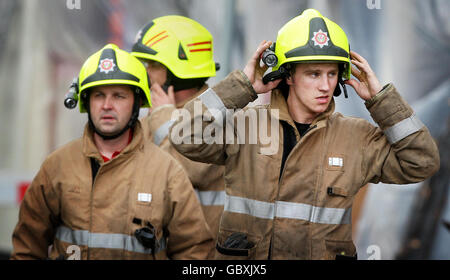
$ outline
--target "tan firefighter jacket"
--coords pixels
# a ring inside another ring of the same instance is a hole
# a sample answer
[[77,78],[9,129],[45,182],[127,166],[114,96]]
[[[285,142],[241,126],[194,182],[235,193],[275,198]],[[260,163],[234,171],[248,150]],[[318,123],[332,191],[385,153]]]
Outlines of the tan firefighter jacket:
[[[170,130],[170,139],[177,150],[189,158],[219,164],[225,164],[225,179],[226,193],[224,211],[220,225],[216,255],[218,259],[333,259],[342,256],[355,256],[356,252],[352,239],[351,222],[352,202],[359,189],[368,183],[387,183],[404,184],[422,181],[439,170],[439,157],[436,145],[426,129],[391,83],[365,104],[379,128],[362,119],[349,117],[334,112],[334,99],[328,109],[314,120],[305,136],[300,136],[290,115],[284,98],[278,90],[273,91],[270,105],[234,111],[245,106],[257,97],[244,72],[234,71],[226,79],[184,106],[190,114],[180,115]],[[292,127],[296,135],[297,142],[287,158],[282,171],[281,166],[283,150],[283,122]],[[249,242],[241,249],[224,246],[232,233],[243,233]],[[196,121],[202,124],[203,134],[191,129]]]
[[[201,204],[205,218],[213,234],[214,240],[217,236],[220,219],[223,212],[223,208],[225,196],[225,187],[223,179],[224,167],[219,165],[203,163],[189,160],[174,149],[170,143],[168,138],[169,128],[174,122],[171,117],[176,109],[174,105],[164,105],[154,110],[151,115],[145,118],[143,122],[149,127],[150,137],[155,144],[172,155],[185,169],[193,186]],[[206,85],[197,92],[197,97],[209,87]],[[184,104],[177,104],[177,108],[182,108]],[[215,245],[211,250],[215,251]]]
[[[135,126],[133,140],[119,155],[105,163],[93,142],[93,133],[87,124],[83,137],[66,145],[52,153],[44,162],[29,188],[20,207],[19,220],[13,234],[13,248],[12,259],[46,259],[51,244],[50,258],[85,259],[206,259],[211,250],[212,236],[201,211],[200,205],[192,188],[187,188],[191,183],[180,165],[171,157],[145,138],[140,122]],[[134,235],[135,231],[144,227],[152,228],[156,238],[148,246],[143,246]],[[99,164],[97,175],[93,181],[91,166],[91,159],[95,159]]]

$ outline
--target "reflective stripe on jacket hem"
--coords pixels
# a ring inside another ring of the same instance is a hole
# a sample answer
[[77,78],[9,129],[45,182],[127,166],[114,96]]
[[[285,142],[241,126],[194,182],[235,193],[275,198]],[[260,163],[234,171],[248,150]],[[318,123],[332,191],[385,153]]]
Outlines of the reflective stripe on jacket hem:
[[384,132],[390,144],[393,144],[420,130],[424,125],[416,115],[412,115],[411,117],[407,118],[384,130]]
[[[117,249],[121,249],[132,252],[147,254],[152,254],[152,250],[146,248],[133,236],[124,234],[110,233],[92,233],[86,230],[73,230],[64,226],[58,226],[56,233],[56,239],[68,243],[83,246],[87,246],[91,248]],[[159,247],[158,245],[154,253],[158,253],[166,249],[166,243],[164,238],[158,241]]]
[[223,206],[225,202],[225,191],[199,191],[195,188],[195,192],[201,204],[201,205],[208,206]]
[[245,198],[233,196],[225,195],[225,202],[224,211],[245,214],[263,219],[285,218],[309,221],[313,223],[328,224],[351,224],[351,212],[352,208],[345,209],[341,208],[332,208],[318,207],[306,204],[280,201],[273,203],[266,202]]

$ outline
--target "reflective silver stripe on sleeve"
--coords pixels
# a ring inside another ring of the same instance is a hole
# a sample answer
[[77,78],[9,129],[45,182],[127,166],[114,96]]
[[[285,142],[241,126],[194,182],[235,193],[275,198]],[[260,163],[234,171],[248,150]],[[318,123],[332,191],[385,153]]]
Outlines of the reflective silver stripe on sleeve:
[[169,129],[175,121],[171,120],[169,120],[159,127],[155,132],[153,138],[154,143],[158,146],[160,145],[162,141],[166,138],[169,133]]
[[223,116],[225,116],[226,112],[226,108],[219,96],[217,96],[217,95],[213,89],[210,88],[207,90],[198,97],[202,102],[208,109],[208,110],[215,109],[216,109],[221,111]]
[[[110,233],[94,233],[84,230],[73,230],[64,226],[58,226],[56,233],[56,238],[61,241],[72,244],[79,245],[83,245],[92,248],[121,249],[128,251],[139,253],[150,254],[152,253],[150,249],[145,248],[134,236],[124,234]],[[164,237],[158,241],[159,246],[156,247],[155,254],[166,249],[166,242]]]
[[388,128],[384,130],[384,132],[388,140],[391,144],[393,144],[420,130],[424,125],[416,115],[412,115],[412,116],[401,121],[391,127]]
[[195,189],[196,194],[201,204],[201,205],[208,206],[223,206],[225,202],[225,191],[199,191]]
[[274,217],[285,218],[309,221],[313,223],[328,224],[351,224],[351,208],[346,209],[342,208],[332,208],[318,207],[306,204],[280,201],[273,203],[264,202],[240,197],[226,195],[224,211],[245,214],[260,218],[270,219],[274,219]]

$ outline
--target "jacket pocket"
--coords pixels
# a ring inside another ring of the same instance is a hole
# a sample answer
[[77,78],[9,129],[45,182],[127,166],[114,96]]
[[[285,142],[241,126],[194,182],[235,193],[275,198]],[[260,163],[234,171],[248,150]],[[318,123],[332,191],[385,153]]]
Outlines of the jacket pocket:
[[326,185],[320,189],[320,192],[318,200],[324,207],[331,208],[346,208],[351,207],[351,198],[353,197],[353,193],[351,189],[344,187],[339,187],[332,185]]
[[352,259],[356,260],[356,249],[353,243],[353,241],[343,241],[329,240],[325,240],[325,259],[328,260]]
[[343,188],[335,187],[331,187],[331,186],[327,188],[327,194],[330,196],[337,196],[346,197],[350,196],[350,192],[347,190]]
[[250,235],[243,233],[241,234],[245,235],[245,241],[247,242],[245,248],[231,248],[227,245],[227,241],[237,232],[225,231],[221,230],[219,233],[218,240],[216,246],[216,250],[215,259],[222,260],[246,260],[255,259],[255,256],[257,245],[256,239]]
[[61,218],[72,227],[75,223],[78,227],[85,219],[84,213],[83,209],[88,209],[89,205],[89,194],[83,190],[80,186],[73,185],[69,186],[65,186],[65,188],[62,188],[61,203]]

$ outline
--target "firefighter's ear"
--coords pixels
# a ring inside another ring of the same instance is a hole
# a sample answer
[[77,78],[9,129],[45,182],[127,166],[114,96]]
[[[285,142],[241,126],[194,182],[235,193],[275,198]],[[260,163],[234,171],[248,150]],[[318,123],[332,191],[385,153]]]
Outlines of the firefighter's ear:
[[286,79],[286,83],[287,85],[292,86],[294,84],[292,75],[290,75],[285,78]]

